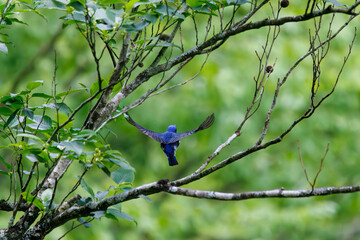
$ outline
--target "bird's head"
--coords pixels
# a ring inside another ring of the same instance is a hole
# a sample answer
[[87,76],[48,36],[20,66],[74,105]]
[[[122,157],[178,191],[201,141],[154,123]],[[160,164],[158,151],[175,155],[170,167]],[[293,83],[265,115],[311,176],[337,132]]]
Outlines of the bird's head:
[[168,132],[171,132],[176,133],[177,132],[176,125],[170,125],[167,129]]

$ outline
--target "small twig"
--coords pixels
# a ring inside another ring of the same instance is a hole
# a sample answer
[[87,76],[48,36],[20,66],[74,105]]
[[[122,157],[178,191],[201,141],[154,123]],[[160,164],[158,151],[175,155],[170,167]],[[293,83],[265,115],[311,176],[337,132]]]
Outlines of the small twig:
[[56,73],[58,68],[57,63],[57,58],[56,51],[54,51],[54,69],[52,81],[52,92],[53,98],[55,105],[56,112],[57,124],[57,129],[59,126],[59,109],[57,105],[56,92]]
[[312,189],[313,191],[318,177],[320,173],[322,170],[323,163],[327,154],[329,150],[329,142],[327,145],[326,151],[322,159],[321,158],[320,166],[316,175],[313,181]]
[[84,221],[84,222],[79,224],[75,226],[74,227],[75,223],[73,221],[72,225],[73,226],[58,239],[59,240],[61,240],[63,238],[69,233],[73,230],[81,226],[87,224],[85,223],[89,223],[95,219],[93,216],[90,220]]
[[7,10],[10,6],[12,4],[13,0],[7,0],[4,6],[4,8],[0,18],[0,22],[1,24],[5,16],[5,14]]
[[74,185],[72,188],[66,195],[62,200],[55,210],[56,211],[58,211],[59,207],[60,209],[61,207],[64,202],[68,197],[68,196],[76,190],[80,185],[80,183],[84,176],[87,172],[89,170],[86,166],[82,174],[78,180]]
[[300,150],[299,142],[297,142],[298,151],[300,162],[302,167],[307,181],[312,188],[313,190],[314,185],[312,183],[309,179],[306,169],[304,166]]
[[222,149],[228,146],[233,140],[241,135],[241,133],[240,132],[236,132],[230,136],[226,141],[218,146],[218,147],[211,156],[209,156],[205,162],[193,173],[198,174],[207,167],[212,160],[220,153]]
[[[201,66],[199,70],[195,75],[188,79],[180,83],[176,84],[172,86],[162,90],[155,93],[150,94],[149,97],[151,97],[159,94],[172,89],[186,84],[190,81],[191,81],[197,77],[200,73],[205,65],[209,56],[210,55],[207,55],[205,60]],[[192,60],[193,59],[187,59],[189,60],[185,61],[186,63]]]
[[301,156],[299,144],[299,142],[297,142],[299,157],[306,179],[310,186],[311,186],[312,190],[314,190],[316,183],[317,179],[319,175],[322,170],[322,165],[323,167],[324,160],[329,150],[329,142],[327,145],[326,151],[322,159],[321,158],[320,166],[313,181],[311,182],[309,178]]

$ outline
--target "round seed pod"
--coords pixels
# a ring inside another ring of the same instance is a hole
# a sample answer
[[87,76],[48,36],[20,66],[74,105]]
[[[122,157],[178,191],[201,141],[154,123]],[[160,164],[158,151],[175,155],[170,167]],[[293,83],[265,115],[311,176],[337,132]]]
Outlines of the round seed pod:
[[281,7],[285,8],[289,6],[289,0],[281,0],[280,4],[281,6]]

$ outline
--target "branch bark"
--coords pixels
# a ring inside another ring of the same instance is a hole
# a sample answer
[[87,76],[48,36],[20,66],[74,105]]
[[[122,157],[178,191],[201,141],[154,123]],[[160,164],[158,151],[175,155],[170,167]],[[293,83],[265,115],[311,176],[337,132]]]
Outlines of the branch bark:
[[338,194],[352,193],[360,191],[360,185],[356,185],[354,186],[331,187],[321,188],[308,189],[294,190],[286,190],[283,188],[271,190],[259,191],[255,191],[240,193],[229,193],[210,191],[205,191],[197,190],[175,187],[171,187],[166,191],[171,194],[179,195],[196,198],[201,198],[217,200],[226,201],[238,201],[251,199],[255,199],[262,198],[260,199],[269,198],[301,198],[317,196],[324,196]]

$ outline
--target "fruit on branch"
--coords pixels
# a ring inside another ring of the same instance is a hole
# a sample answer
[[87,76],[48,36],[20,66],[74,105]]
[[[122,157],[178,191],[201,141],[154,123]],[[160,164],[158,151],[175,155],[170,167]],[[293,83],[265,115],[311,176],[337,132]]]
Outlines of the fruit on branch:
[[266,73],[272,73],[274,69],[273,70],[273,66],[270,65],[266,66],[266,70],[265,68]]
[[281,0],[280,4],[281,6],[281,7],[285,8],[289,6],[289,0]]

